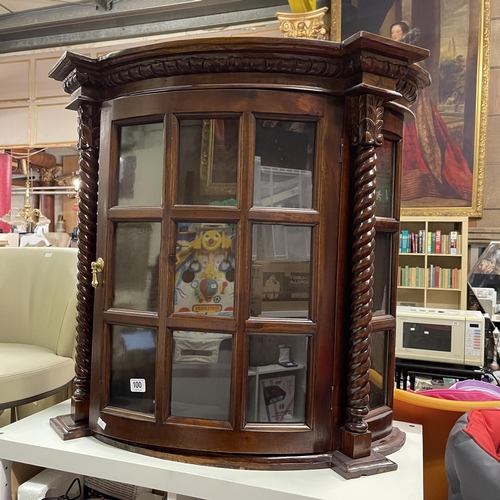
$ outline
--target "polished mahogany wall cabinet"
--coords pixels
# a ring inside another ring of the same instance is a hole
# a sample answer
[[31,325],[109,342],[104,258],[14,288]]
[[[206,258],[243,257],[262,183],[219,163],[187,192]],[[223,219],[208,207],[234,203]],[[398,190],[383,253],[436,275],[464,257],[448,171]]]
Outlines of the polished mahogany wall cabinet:
[[428,83],[427,73],[413,63],[426,57],[427,51],[362,32],[341,44],[323,41],[261,38],[231,38],[172,42],[121,51],[95,59],[67,52],[50,73],[72,96],[70,107],[78,111],[80,167],[77,369],[71,415],[56,418],[51,424],[65,439],[90,432],[106,442],[147,453],[217,465],[268,468],[332,467],[346,477],[383,471],[397,466],[383,455],[403,445],[404,437],[392,425],[392,406],[397,252],[403,119],[418,90]]

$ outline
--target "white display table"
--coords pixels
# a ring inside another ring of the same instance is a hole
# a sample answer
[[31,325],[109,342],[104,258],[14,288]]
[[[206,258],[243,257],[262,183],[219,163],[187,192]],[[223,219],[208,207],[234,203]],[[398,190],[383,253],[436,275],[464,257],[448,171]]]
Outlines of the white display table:
[[70,413],[70,402],[66,401],[0,429],[0,455],[2,466],[0,490],[0,500],[10,500],[10,476],[11,462],[19,462],[68,472],[81,474],[169,492],[167,500],[187,500],[185,496],[209,500],[334,500],[346,500],[364,498],[371,500],[423,500],[422,427],[416,424],[394,423],[407,435],[407,442],[402,449],[389,457],[399,465],[397,471],[361,478],[346,480],[329,469],[293,471],[261,471],[228,469],[188,464],[155,458],[126,451],[105,444],[89,436],[64,442],[50,427],[49,418]]

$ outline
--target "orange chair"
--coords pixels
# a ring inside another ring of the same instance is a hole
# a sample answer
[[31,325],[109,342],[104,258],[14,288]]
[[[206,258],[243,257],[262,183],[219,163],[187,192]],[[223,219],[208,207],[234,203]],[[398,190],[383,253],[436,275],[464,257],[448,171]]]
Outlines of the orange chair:
[[401,390],[394,389],[394,420],[420,424],[423,426],[423,451],[424,473],[424,500],[446,500],[448,496],[448,488],[444,460],[445,449],[448,436],[455,423],[464,413],[474,408],[487,408],[500,407],[500,401],[475,402],[463,401],[452,401],[439,399]]

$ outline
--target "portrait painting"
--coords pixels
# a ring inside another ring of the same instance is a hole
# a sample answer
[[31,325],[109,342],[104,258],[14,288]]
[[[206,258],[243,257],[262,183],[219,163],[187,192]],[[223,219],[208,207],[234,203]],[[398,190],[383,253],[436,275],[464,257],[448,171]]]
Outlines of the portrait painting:
[[454,215],[480,217],[482,210],[489,60],[489,32],[490,0],[342,0],[341,6],[335,6],[341,9],[341,38],[345,39],[361,30],[373,32],[400,42],[412,44],[429,49],[431,55],[420,64],[431,74],[432,84],[420,92],[415,103],[411,105],[412,116],[405,119],[401,194],[403,215]]

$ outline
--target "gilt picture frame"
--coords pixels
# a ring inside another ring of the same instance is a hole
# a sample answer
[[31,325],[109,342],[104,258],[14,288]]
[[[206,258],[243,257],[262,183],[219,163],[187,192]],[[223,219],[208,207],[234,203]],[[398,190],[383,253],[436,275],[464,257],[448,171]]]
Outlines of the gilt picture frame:
[[490,0],[342,0],[341,6],[337,0],[332,0],[332,39],[343,40],[362,29],[391,38],[391,28],[395,23],[414,36],[399,40],[428,48],[432,55],[421,64],[431,73],[432,84],[420,94],[412,108],[415,119],[406,121],[402,179],[402,215],[482,217],[483,199],[489,76],[490,30]]
[[[204,119],[202,123],[202,134],[200,168],[200,191],[202,195],[206,195],[229,196],[236,197],[237,185],[236,181],[238,157],[238,140],[234,141],[232,144],[226,145],[224,138],[219,136],[227,135],[228,130],[227,121],[223,119]],[[216,129],[222,127],[222,133],[217,134]]]

